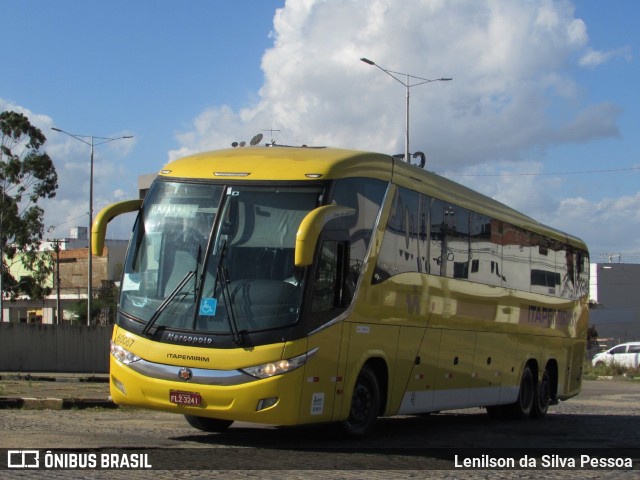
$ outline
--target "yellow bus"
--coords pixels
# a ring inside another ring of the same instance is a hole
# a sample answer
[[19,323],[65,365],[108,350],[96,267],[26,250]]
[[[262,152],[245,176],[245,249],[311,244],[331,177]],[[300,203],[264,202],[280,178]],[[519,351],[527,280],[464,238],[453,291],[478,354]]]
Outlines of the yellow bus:
[[198,154],[169,163],[158,175],[144,199],[116,203],[99,212],[92,229],[94,253],[101,253],[108,221],[121,213],[138,211],[124,267],[117,319],[111,342],[110,391],[115,403],[184,414],[190,425],[205,431],[222,431],[235,421],[283,425],[337,422],[350,437],[370,433],[378,417],[484,406],[492,417],[543,417],[551,405],[579,393],[588,324],[589,259],[586,245],[580,239],[551,228],[470,189],[388,155],[331,148],[275,147],[236,148]]

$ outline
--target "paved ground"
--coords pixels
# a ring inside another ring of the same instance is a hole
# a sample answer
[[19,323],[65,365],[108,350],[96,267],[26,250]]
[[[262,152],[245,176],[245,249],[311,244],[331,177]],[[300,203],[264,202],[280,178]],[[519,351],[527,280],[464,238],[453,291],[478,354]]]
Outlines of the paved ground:
[[[83,409],[84,402],[95,401],[109,406],[107,376],[32,374],[28,377],[0,373],[0,407],[15,409],[0,411],[0,448],[124,449],[166,455],[176,452],[180,457],[179,465],[190,465],[188,453],[210,459],[216,471],[194,470],[154,470],[153,475],[156,479],[211,478],[333,479],[444,478],[546,478],[561,479],[604,478],[617,479],[636,478],[636,474],[627,470],[480,470],[470,471],[421,469],[419,461],[430,465],[439,462],[438,456],[412,457],[406,454],[417,446],[426,449],[520,448],[529,451],[545,446],[564,455],[574,449],[581,454],[587,448],[604,447],[614,453],[624,449],[636,449],[640,444],[640,382],[618,381],[586,381],[580,395],[553,408],[549,417],[543,421],[493,422],[478,408],[423,417],[399,417],[381,420],[377,435],[358,443],[338,438],[327,428],[266,428],[248,424],[235,426],[225,434],[208,435],[190,428],[181,416],[135,409]],[[12,478],[49,478],[47,474],[60,478],[148,478],[150,472],[42,470],[5,472]],[[224,469],[220,463],[222,451],[226,463],[237,461],[246,470]],[[375,468],[375,462],[388,463],[395,458],[405,462],[401,467]],[[348,469],[328,466],[330,462],[342,457],[352,466]],[[286,470],[269,469],[270,462],[286,466]]]

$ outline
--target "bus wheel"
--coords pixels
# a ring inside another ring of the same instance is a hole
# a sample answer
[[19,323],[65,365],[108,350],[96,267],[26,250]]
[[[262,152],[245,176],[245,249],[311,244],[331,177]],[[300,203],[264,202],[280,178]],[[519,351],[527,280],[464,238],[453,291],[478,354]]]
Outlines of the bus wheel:
[[546,368],[536,390],[535,388],[535,398],[531,414],[532,418],[543,418],[547,413],[551,398],[551,380]]
[[341,425],[343,431],[347,436],[354,437],[363,437],[373,430],[378,415],[380,399],[379,385],[376,376],[370,368],[365,366],[360,373],[355,384],[351,402],[349,417]]
[[184,415],[188,423],[193,427],[202,431],[211,433],[222,432],[226,430],[234,421],[217,419],[188,415]]
[[535,388],[535,383],[533,374],[530,367],[526,365],[522,373],[521,383],[517,400],[514,404],[510,405],[510,417],[518,419],[528,417],[530,416],[534,406]]

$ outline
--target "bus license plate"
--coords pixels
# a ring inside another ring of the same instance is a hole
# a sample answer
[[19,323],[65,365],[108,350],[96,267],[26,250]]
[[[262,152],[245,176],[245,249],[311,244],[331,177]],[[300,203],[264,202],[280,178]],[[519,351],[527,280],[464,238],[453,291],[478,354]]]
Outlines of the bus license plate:
[[201,395],[195,392],[190,392],[170,390],[169,395],[170,402],[176,404],[181,405],[196,406],[200,406],[202,402]]

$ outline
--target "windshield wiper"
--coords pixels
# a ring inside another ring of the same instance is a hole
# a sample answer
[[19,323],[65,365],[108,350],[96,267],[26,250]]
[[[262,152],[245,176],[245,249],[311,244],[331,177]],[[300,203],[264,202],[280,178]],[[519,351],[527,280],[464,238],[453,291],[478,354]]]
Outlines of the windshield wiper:
[[[230,327],[234,342],[238,345],[242,345],[243,342],[241,334],[238,329],[237,323],[231,300],[231,295],[229,289],[229,283],[228,272],[224,264],[224,257],[227,245],[227,241],[225,239],[220,251],[220,257],[217,266],[217,275],[216,282],[219,280],[221,286],[222,294],[226,307],[228,320],[229,320]],[[214,286],[214,292],[215,290],[215,284]]]
[[[197,301],[198,293],[198,286],[199,274],[198,276],[200,261],[201,263],[202,252],[202,248],[200,244],[198,246],[198,251],[195,268],[194,275],[195,275],[194,288],[194,303],[198,302]],[[194,319],[195,317],[197,315],[194,315]]]
[[190,279],[195,275],[196,271],[188,271],[182,279],[169,295],[160,305],[156,310],[140,333],[148,336],[148,333],[163,312],[173,300]]

